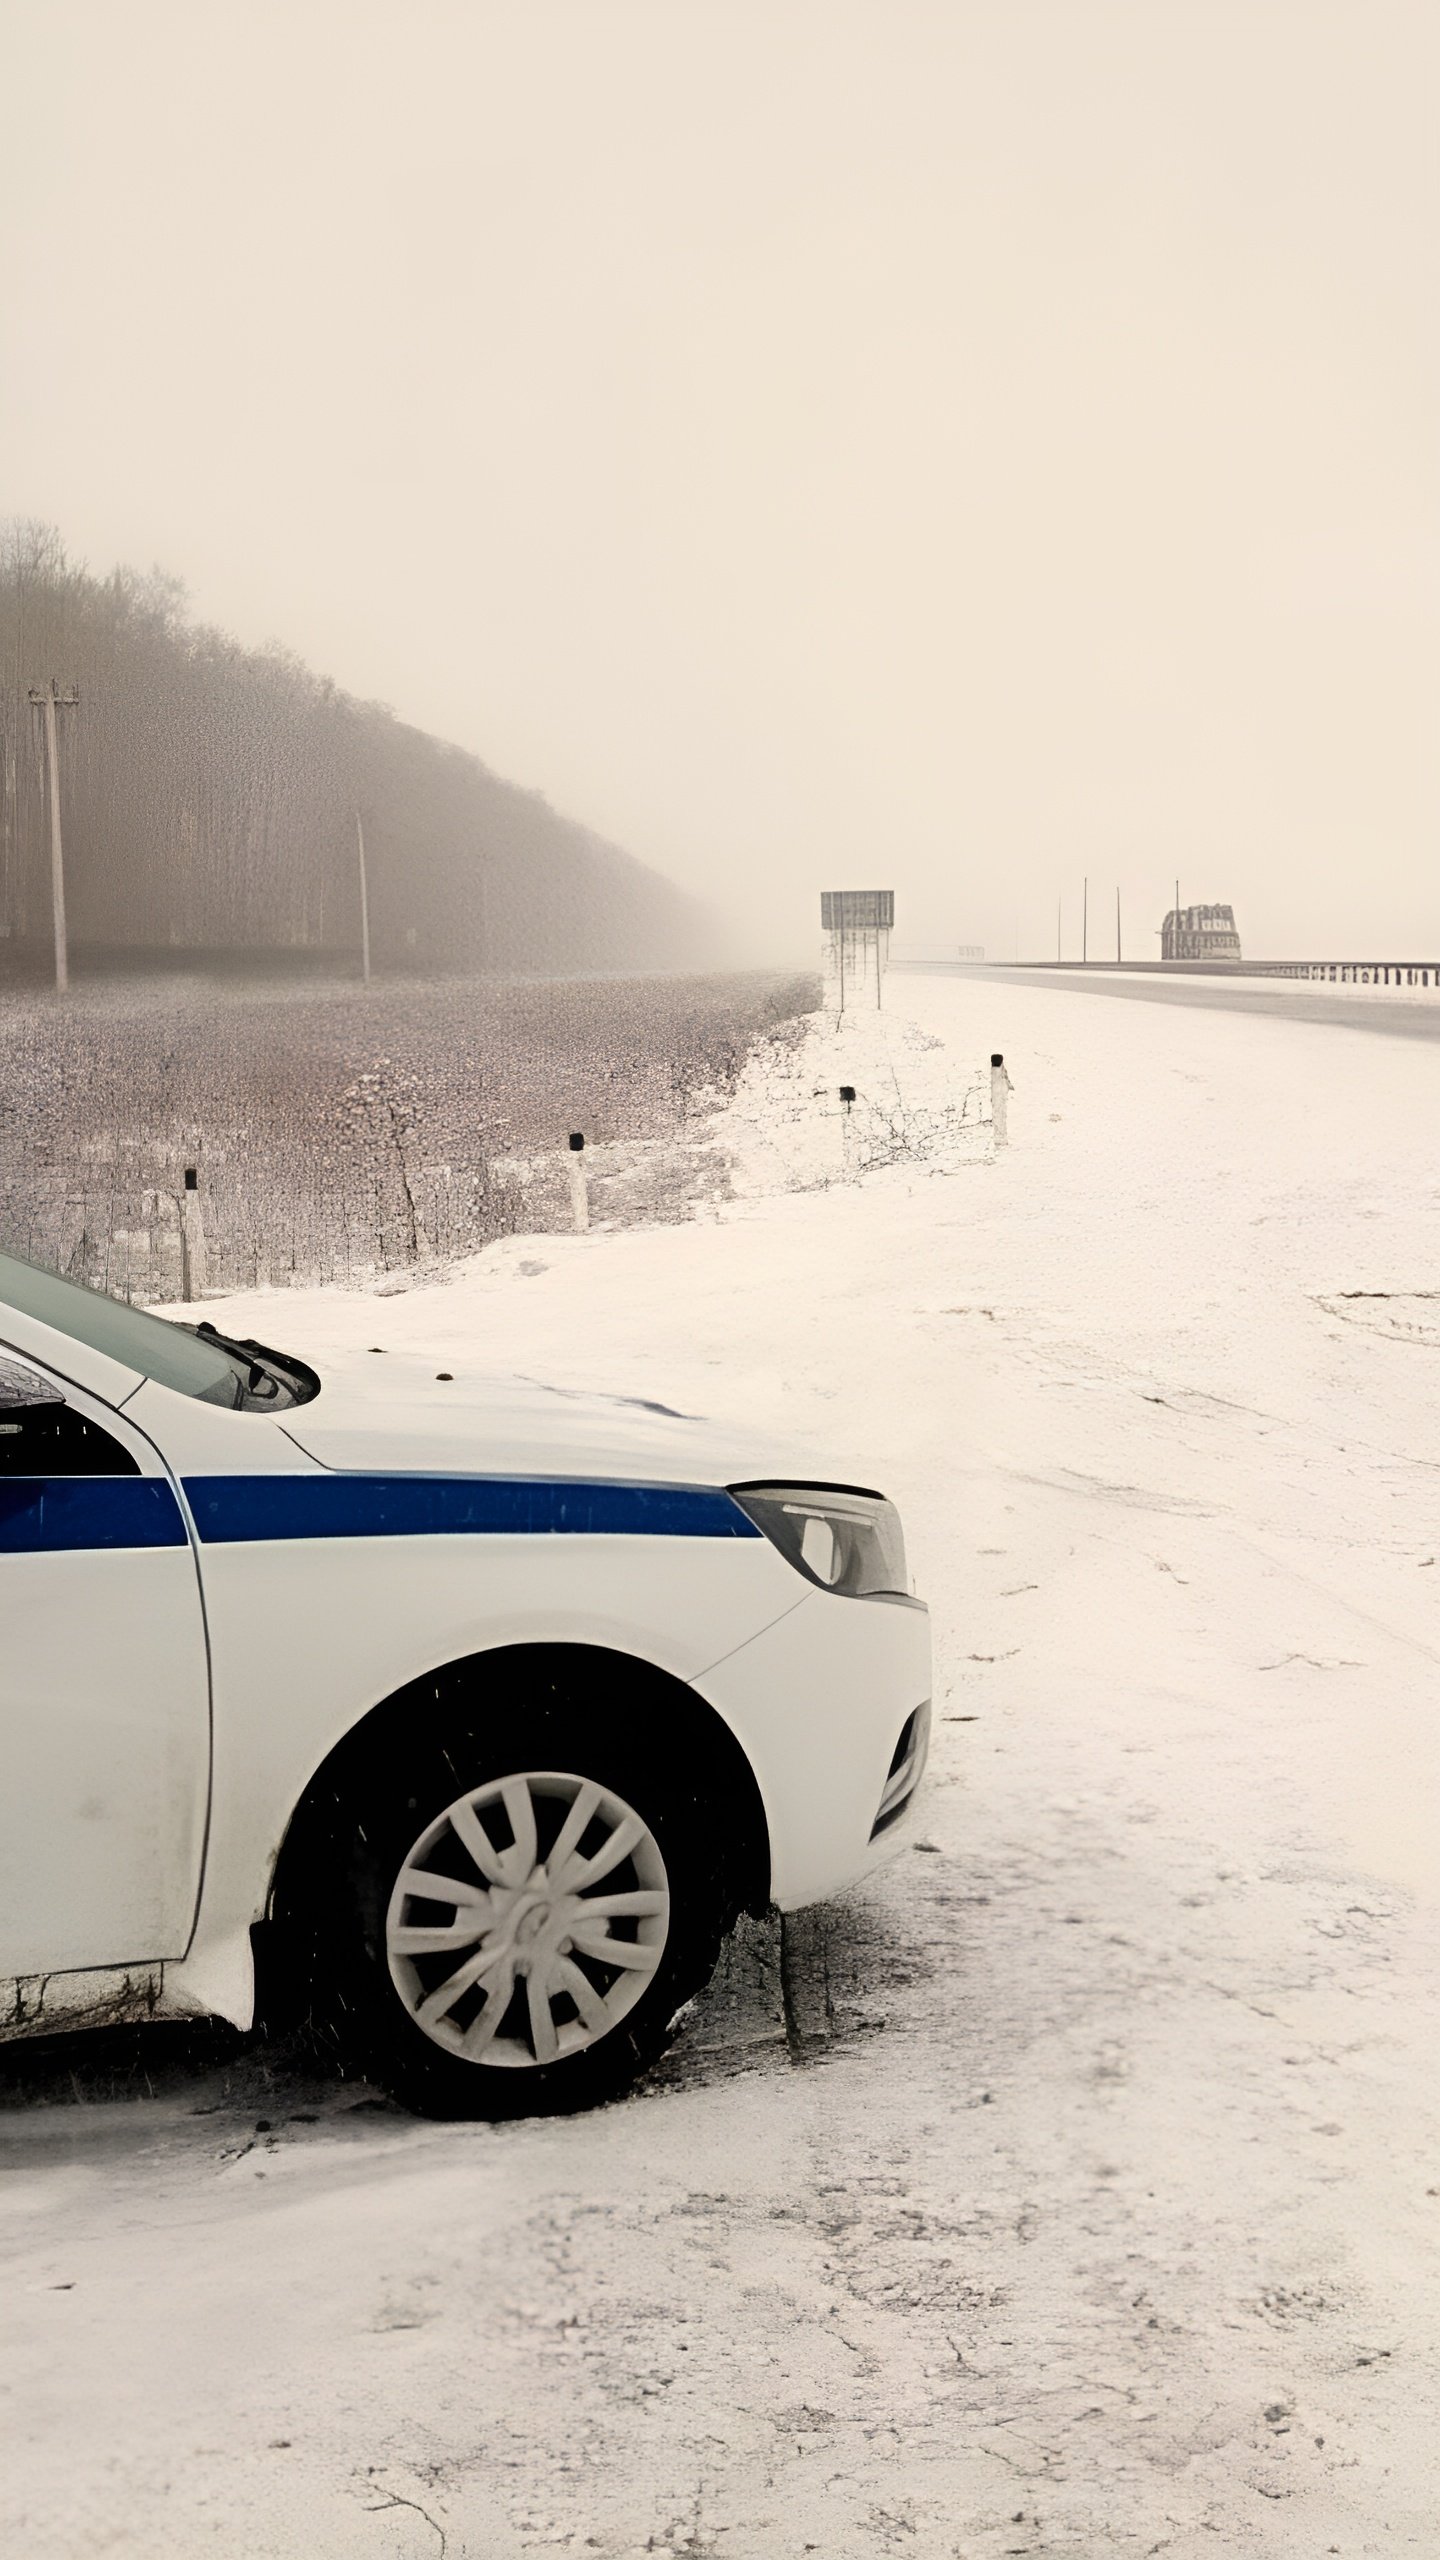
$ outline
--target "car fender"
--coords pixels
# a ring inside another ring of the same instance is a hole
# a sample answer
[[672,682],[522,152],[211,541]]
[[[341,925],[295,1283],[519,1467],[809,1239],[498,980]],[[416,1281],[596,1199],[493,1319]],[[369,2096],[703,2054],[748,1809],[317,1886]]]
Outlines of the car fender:
[[210,1949],[235,1941],[264,1916],[281,1841],[315,1774],[343,1740],[389,1699],[465,1662],[482,1678],[485,1659],[523,1646],[582,1646],[629,1658],[684,1684],[804,1602],[790,1568],[761,1540],[565,1537],[351,1539],[201,1548],[211,1640],[214,1735],[212,1814],[192,1957],[197,1971]]

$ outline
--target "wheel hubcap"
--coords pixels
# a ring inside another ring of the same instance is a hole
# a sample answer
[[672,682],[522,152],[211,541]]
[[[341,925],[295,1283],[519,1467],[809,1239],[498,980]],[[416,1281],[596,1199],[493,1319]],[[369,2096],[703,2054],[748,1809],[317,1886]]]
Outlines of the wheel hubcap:
[[551,2063],[599,2042],[642,1997],[663,1955],[669,1929],[669,1883],[659,1847],[645,1822],[624,1800],[592,1781],[570,1773],[532,1772],[505,1777],[457,1798],[417,1839],[400,1869],[386,1916],[386,1946],[391,1980],[415,2023],[436,2044],[468,2061],[514,2069]]

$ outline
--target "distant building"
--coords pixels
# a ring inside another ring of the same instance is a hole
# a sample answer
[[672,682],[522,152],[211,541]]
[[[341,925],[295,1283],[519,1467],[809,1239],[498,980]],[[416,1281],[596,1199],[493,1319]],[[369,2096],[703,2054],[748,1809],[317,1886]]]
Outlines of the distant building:
[[1173,909],[1166,914],[1161,931],[1163,962],[1207,961],[1239,964],[1242,954],[1232,906],[1215,904]]
[[959,944],[957,955],[961,962],[983,962],[985,957],[984,946],[969,944]]

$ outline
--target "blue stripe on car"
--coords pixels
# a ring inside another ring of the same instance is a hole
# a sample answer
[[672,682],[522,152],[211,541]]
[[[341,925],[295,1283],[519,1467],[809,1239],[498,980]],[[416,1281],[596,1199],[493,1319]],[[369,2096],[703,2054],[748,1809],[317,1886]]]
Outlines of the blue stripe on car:
[[164,1479],[131,1477],[0,1477],[0,1554],[186,1546],[187,1534],[174,1492]]
[[186,1477],[184,1487],[200,1537],[206,1543],[439,1535],[612,1535],[752,1539],[762,1534],[726,1492],[715,1488],[515,1477],[389,1475],[340,1473]]

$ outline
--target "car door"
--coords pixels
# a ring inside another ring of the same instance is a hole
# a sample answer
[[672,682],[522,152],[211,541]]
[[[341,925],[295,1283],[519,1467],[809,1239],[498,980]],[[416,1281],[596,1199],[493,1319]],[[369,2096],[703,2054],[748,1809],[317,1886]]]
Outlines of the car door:
[[154,1446],[109,1407],[0,1345],[0,1977],[94,1969],[181,1956],[188,1942],[198,1890],[209,1782],[209,1684],[204,1619],[194,1550],[174,1486]]

